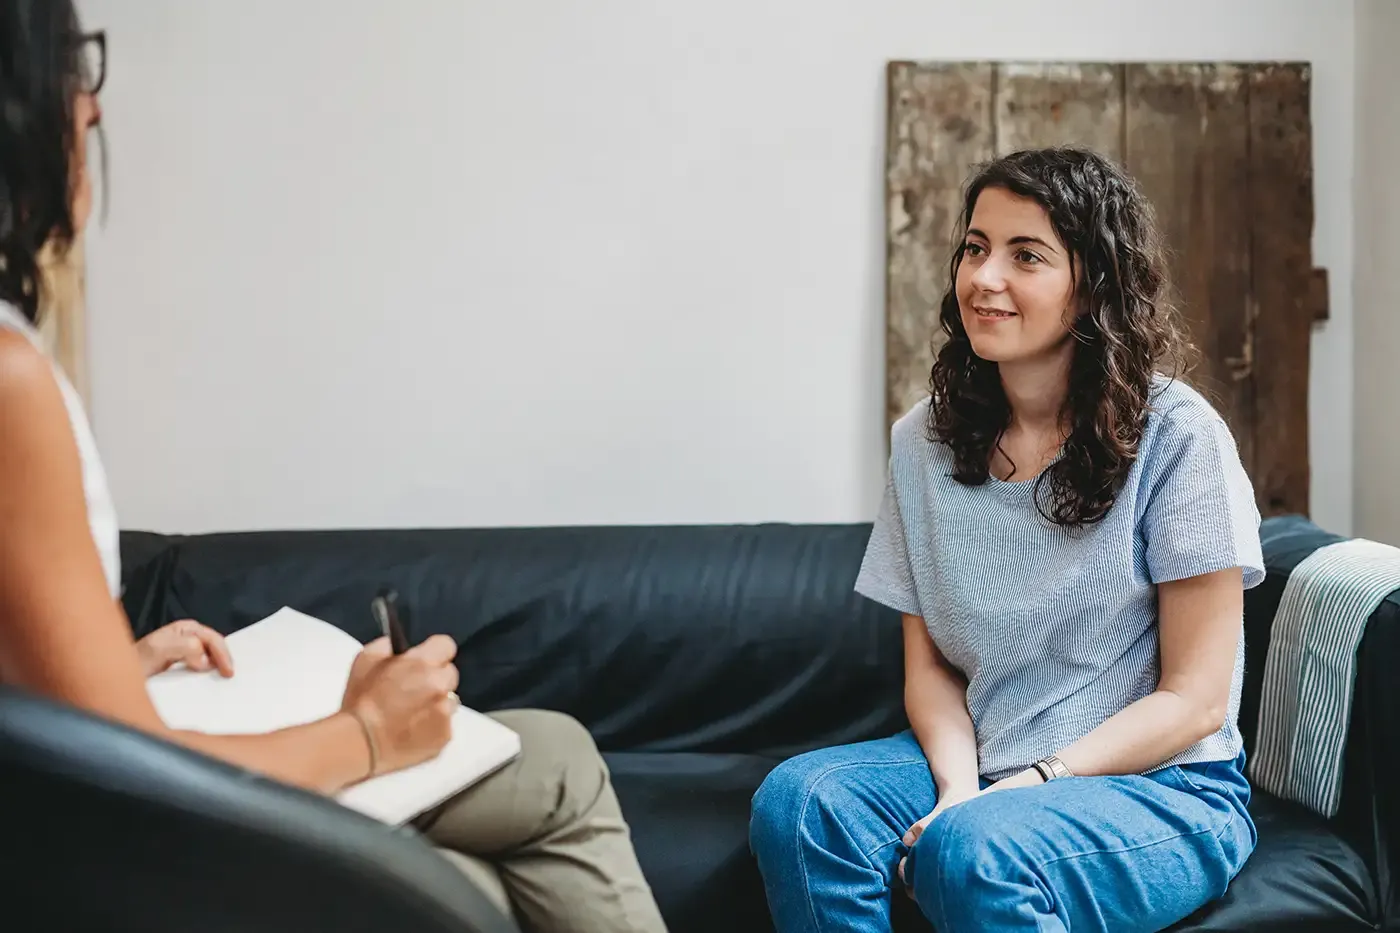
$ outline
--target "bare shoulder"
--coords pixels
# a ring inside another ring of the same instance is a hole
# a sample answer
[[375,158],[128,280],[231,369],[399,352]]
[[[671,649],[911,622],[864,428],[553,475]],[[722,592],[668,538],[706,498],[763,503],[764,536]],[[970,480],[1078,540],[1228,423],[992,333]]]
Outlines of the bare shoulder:
[[27,461],[32,467],[35,456],[45,459],[77,457],[67,409],[51,361],[23,334],[7,328],[0,328],[0,435],[5,441],[0,447],[0,472],[9,472],[24,465],[21,461]]
[[[130,636],[111,593],[89,525],[81,461],[67,403],[54,364],[24,333],[0,327],[0,680],[133,721],[144,715],[137,690],[142,686]],[[135,669],[135,688],[122,685]]]
[[9,327],[0,327],[0,384],[8,383],[14,380],[47,373],[50,363],[31,340],[22,333]]
[[10,328],[0,327],[0,412],[10,415],[12,406],[26,407],[25,402],[42,404],[45,400],[63,402],[50,360],[23,334]]
[[[63,524],[54,522],[55,517],[69,513],[84,514],[85,506],[81,476],[81,463],[66,403],[51,360],[22,333],[0,327],[0,523],[0,557],[13,549],[15,535],[4,532],[47,533]],[[0,567],[1,580],[12,568]]]

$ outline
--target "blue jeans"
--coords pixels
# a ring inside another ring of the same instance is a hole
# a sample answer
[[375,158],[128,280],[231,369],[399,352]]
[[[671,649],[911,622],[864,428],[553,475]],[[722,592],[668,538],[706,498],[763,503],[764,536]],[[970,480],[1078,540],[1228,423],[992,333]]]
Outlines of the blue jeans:
[[896,867],[907,854],[905,878],[919,907],[939,933],[1000,933],[1004,931],[1148,933],[1163,929],[1221,895],[1253,850],[1257,833],[1246,808],[1250,796],[1242,754],[1234,760],[1164,768],[1147,775],[1067,778],[1036,786],[995,791],[947,809],[929,825],[911,849],[901,839],[910,826],[934,810],[936,794],[927,762],[911,731],[890,738],[813,751],[788,760],[771,772],[754,797],[749,835],[778,933],[890,930],[891,892],[903,889]]

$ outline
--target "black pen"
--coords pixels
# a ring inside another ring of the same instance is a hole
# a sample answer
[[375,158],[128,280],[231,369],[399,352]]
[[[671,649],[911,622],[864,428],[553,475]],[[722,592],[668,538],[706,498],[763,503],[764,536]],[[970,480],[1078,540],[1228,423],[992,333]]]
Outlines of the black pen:
[[399,616],[397,605],[399,596],[395,590],[384,590],[379,593],[372,602],[372,611],[383,634],[389,638],[393,655],[400,655],[407,651],[409,646],[406,634]]

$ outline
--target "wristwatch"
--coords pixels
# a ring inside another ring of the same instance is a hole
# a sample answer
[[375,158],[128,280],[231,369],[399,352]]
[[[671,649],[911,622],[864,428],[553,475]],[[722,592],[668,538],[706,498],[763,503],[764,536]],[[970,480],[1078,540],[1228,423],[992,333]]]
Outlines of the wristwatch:
[[1073,773],[1068,768],[1056,755],[1052,754],[1035,762],[1034,767],[1041,775],[1045,782],[1060,778],[1072,777]]

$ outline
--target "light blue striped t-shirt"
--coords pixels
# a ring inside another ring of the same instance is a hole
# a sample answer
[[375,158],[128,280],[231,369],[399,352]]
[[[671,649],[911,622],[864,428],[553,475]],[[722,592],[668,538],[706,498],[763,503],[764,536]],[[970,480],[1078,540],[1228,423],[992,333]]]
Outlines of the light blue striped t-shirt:
[[[1198,392],[1179,381],[1159,376],[1138,457],[1113,507],[1101,522],[1070,531],[1045,520],[1033,502],[1034,481],[1006,482],[993,477],[981,486],[964,486],[952,478],[953,458],[948,446],[927,439],[925,400],[894,424],[886,491],[856,583],[857,592],[901,612],[922,617],[938,649],[968,679],[967,704],[976,732],[981,776],[993,781],[1006,777],[1067,746],[1128,705],[1156,689],[1160,671],[1155,584],[1241,566],[1246,589],[1263,580],[1259,513],[1233,437],[1222,418]],[[1161,765],[1232,759],[1242,747],[1237,721],[1245,648],[1240,633],[1226,725]]]

